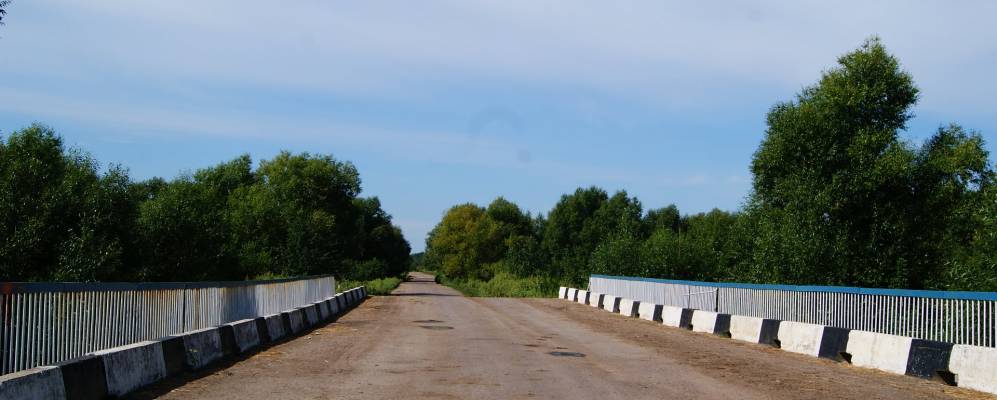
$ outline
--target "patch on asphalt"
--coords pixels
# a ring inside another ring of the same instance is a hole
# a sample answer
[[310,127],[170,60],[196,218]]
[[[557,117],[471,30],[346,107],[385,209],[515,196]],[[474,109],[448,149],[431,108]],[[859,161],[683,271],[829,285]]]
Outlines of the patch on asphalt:
[[552,352],[547,353],[554,356],[563,357],[585,357],[585,354],[577,352],[552,351],[554,352]]
[[418,323],[442,323],[446,321],[442,321],[433,319],[428,319],[430,320],[419,320],[413,321],[411,322]]
[[450,330],[454,328],[449,326],[433,325],[420,325],[420,327],[424,329],[435,330]]

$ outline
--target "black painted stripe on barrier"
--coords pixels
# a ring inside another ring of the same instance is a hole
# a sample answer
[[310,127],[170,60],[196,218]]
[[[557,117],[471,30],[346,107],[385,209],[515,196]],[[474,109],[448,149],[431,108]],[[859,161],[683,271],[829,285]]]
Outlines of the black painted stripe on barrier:
[[847,361],[843,355],[846,351],[850,329],[825,326],[823,330],[818,357],[840,361]]
[[683,308],[681,312],[679,324],[680,328],[688,329],[692,330],[692,318],[694,309],[687,309]]
[[[652,312],[652,316],[651,320],[658,322],[662,322],[663,305],[658,304],[654,304],[654,307]],[[639,317],[643,317],[642,315],[638,314]]]
[[186,367],[186,351],[183,338],[178,336],[163,339],[161,343],[167,376],[172,376],[180,373],[184,371]]
[[67,400],[78,400],[101,399],[107,397],[107,383],[103,360],[100,356],[85,356],[61,363],[57,365],[62,375],[64,388]]
[[759,336],[759,343],[774,346],[776,346],[778,332],[781,321],[779,320],[767,319],[763,319]]
[[341,313],[346,310],[345,298],[341,295],[336,295],[336,299],[340,312]]
[[235,338],[234,327],[230,325],[223,325],[218,327],[220,339],[221,348],[223,356],[230,356],[240,353]]
[[[628,314],[631,316],[635,317],[639,317],[639,308],[640,302],[635,300],[631,301],[631,309]],[[622,314],[623,310],[621,310]]]
[[[605,294],[599,293],[597,293],[597,294],[594,306],[599,307],[597,308],[602,308],[604,303]],[[589,295],[589,303],[591,306],[593,301],[591,297],[591,292]]]
[[264,317],[258,317],[254,319],[254,320],[260,343],[260,345],[265,345],[273,341],[270,335],[269,329],[267,325]]
[[940,380],[950,385],[955,385],[954,377],[949,370],[949,365],[953,344],[935,341],[919,339],[913,339],[911,343],[905,375],[913,376],[925,379],[935,379]]
[[579,299],[579,302],[586,305],[590,304],[591,293],[592,292],[586,291],[584,295],[584,299]]
[[281,312],[280,315],[282,323],[284,327],[285,337],[293,336],[296,332],[292,330],[292,327],[290,317],[290,312]]
[[713,334],[721,336],[729,337],[731,336],[730,332],[731,318],[731,314],[724,314],[718,313],[716,317]]

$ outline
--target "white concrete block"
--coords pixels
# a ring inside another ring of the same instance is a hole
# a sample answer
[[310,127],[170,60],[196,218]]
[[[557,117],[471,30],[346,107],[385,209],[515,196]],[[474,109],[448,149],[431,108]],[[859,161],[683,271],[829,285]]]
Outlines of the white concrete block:
[[759,343],[760,341],[763,322],[762,318],[733,315],[732,314],[730,328],[731,338],[752,343]]
[[997,348],[993,348],[965,345],[954,345],[952,351],[949,364],[949,370],[956,375],[956,382],[959,387],[964,387],[997,395]]
[[824,326],[820,325],[790,321],[784,321],[780,324],[778,338],[780,342],[780,347],[784,350],[796,353],[810,355],[815,357],[819,356],[820,346],[823,335]]
[[589,304],[589,292],[585,290],[578,290],[577,295],[577,299],[576,301],[581,304]]
[[594,292],[589,292],[589,300],[588,304],[592,307],[597,308],[602,308],[603,302],[606,294]]
[[614,313],[618,313],[620,310],[619,305],[620,307],[620,302],[621,298],[611,295],[603,295],[603,302],[602,309]]
[[906,373],[912,338],[886,334],[862,331],[850,331],[846,348],[846,352],[851,355],[851,364],[858,366],[877,369],[902,375]]
[[638,314],[638,309],[640,302],[636,300],[624,298],[621,298],[619,308],[621,315],[628,317],[636,317]]
[[692,317],[692,329],[694,332],[709,333],[714,333],[716,326],[718,313],[700,310],[694,310]]
[[132,344],[99,351],[91,354],[102,358],[106,377],[108,394],[112,396],[122,396],[137,389],[156,382],[167,376],[165,361],[161,341],[144,341]]
[[558,298],[561,299],[566,299],[567,295],[568,289],[567,287],[560,287],[559,289],[559,293]]
[[574,288],[569,288],[568,291],[568,295],[567,299],[570,301],[577,301],[577,295],[578,289]]
[[677,307],[667,306],[663,306],[662,313],[662,323],[667,326],[676,327],[681,327],[682,320],[683,308]]
[[663,306],[657,304],[645,302],[640,302],[638,309],[639,317],[646,320],[653,321],[657,322],[662,320],[662,310]]
[[59,399],[65,399],[66,396],[62,374],[58,367],[45,366],[0,376],[0,399],[9,400]]

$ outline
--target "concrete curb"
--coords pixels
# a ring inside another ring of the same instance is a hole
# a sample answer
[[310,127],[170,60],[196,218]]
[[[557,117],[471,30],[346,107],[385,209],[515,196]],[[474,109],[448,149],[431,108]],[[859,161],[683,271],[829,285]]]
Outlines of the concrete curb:
[[603,296],[603,302],[602,309],[614,313],[619,313],[620,309],[620,302],[621,298],[616,296],[608,295]]
[[648,303],[641,302],[638,309],[639,318],[655,322],[662,322],[662,313],[663,305]]
[[731,316],[728,314],[724,314],[700,310],[693,310],[690,329],[695,332],[708,333],[721,336],[730,337],[730,324]]
[[581,304],[589,304],[589,300],[590,292],[585,290],[578,290],[577,292],[576,301]]
[[667,326],[686,329],[690,329],[693,311],[694,310],[669,306],[663,306],[662,315],[662,323]]
[[568,288],[566,287],[559,287],[558,298],[561,299],[566,299],[567,297]]
[[596,308],[602,308],[604,302],[605,294],[601,293],[593,292],[589,294],[589,306]]
[[731,338],[752,343],[771,345],[775,346],[779,327],[781,321],[777,320],[743,316],[736,315],[732,315],[730,322],[730,332]]
[[940,381],[950,385],[968,388],[997,395],[997,348],[962,345],[863,331],[806,323],[726,314],[639,302],[610,295],[563,287],[563,297],[575,301],[578,292],[589,294],[588,305],[630,316],[635,312],[637,317],[669,326],[729,337],[738,340],[777,347],[787,351],[842,362],[892,373]]
[[[37,399],[95,399],[124,396],[131,392],[182,372],[202,369],[224,358],[247,352],[266,344],[291,336],[291,332],[300,333],[308,326],[314,326],[347,310],[338,306],[338,299],[345,299],[342,293],[326,300],[276,314],[232,322],[217,326],[99,351],[52,366],[39,367],[0,377],[0,399],[8,400]],[[366,298],[366,288],[358,287],[348,291],[359,302]]]
[[639,312],[638,309],[641,302],[634,300],[625,298],[621,298],[619,304],[620,314],[627,317],[637,317]]
[[0,376],[0,393],[5,400],[61,399],[66,398],[64,383],[60,368],[53,366],[44,366]]

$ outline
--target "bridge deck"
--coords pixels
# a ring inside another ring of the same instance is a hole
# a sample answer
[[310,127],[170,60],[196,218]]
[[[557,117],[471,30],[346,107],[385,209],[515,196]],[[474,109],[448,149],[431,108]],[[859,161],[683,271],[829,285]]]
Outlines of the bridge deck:
[[134,397],[234,399],[419,398],[431,399],[622,398],[692,398],[715,399],[795,398],[847,399],[984,398],[981,394],[918,379],[881,373],[703,334],[697,334],[617,315],[561,300],[465,298],[452,289],[435,284],[430,277],[419,275],[416,281],[403,283],[392,296],[374,297],[339,320],[301,337],[204,373],[172,379],[141,392]]

